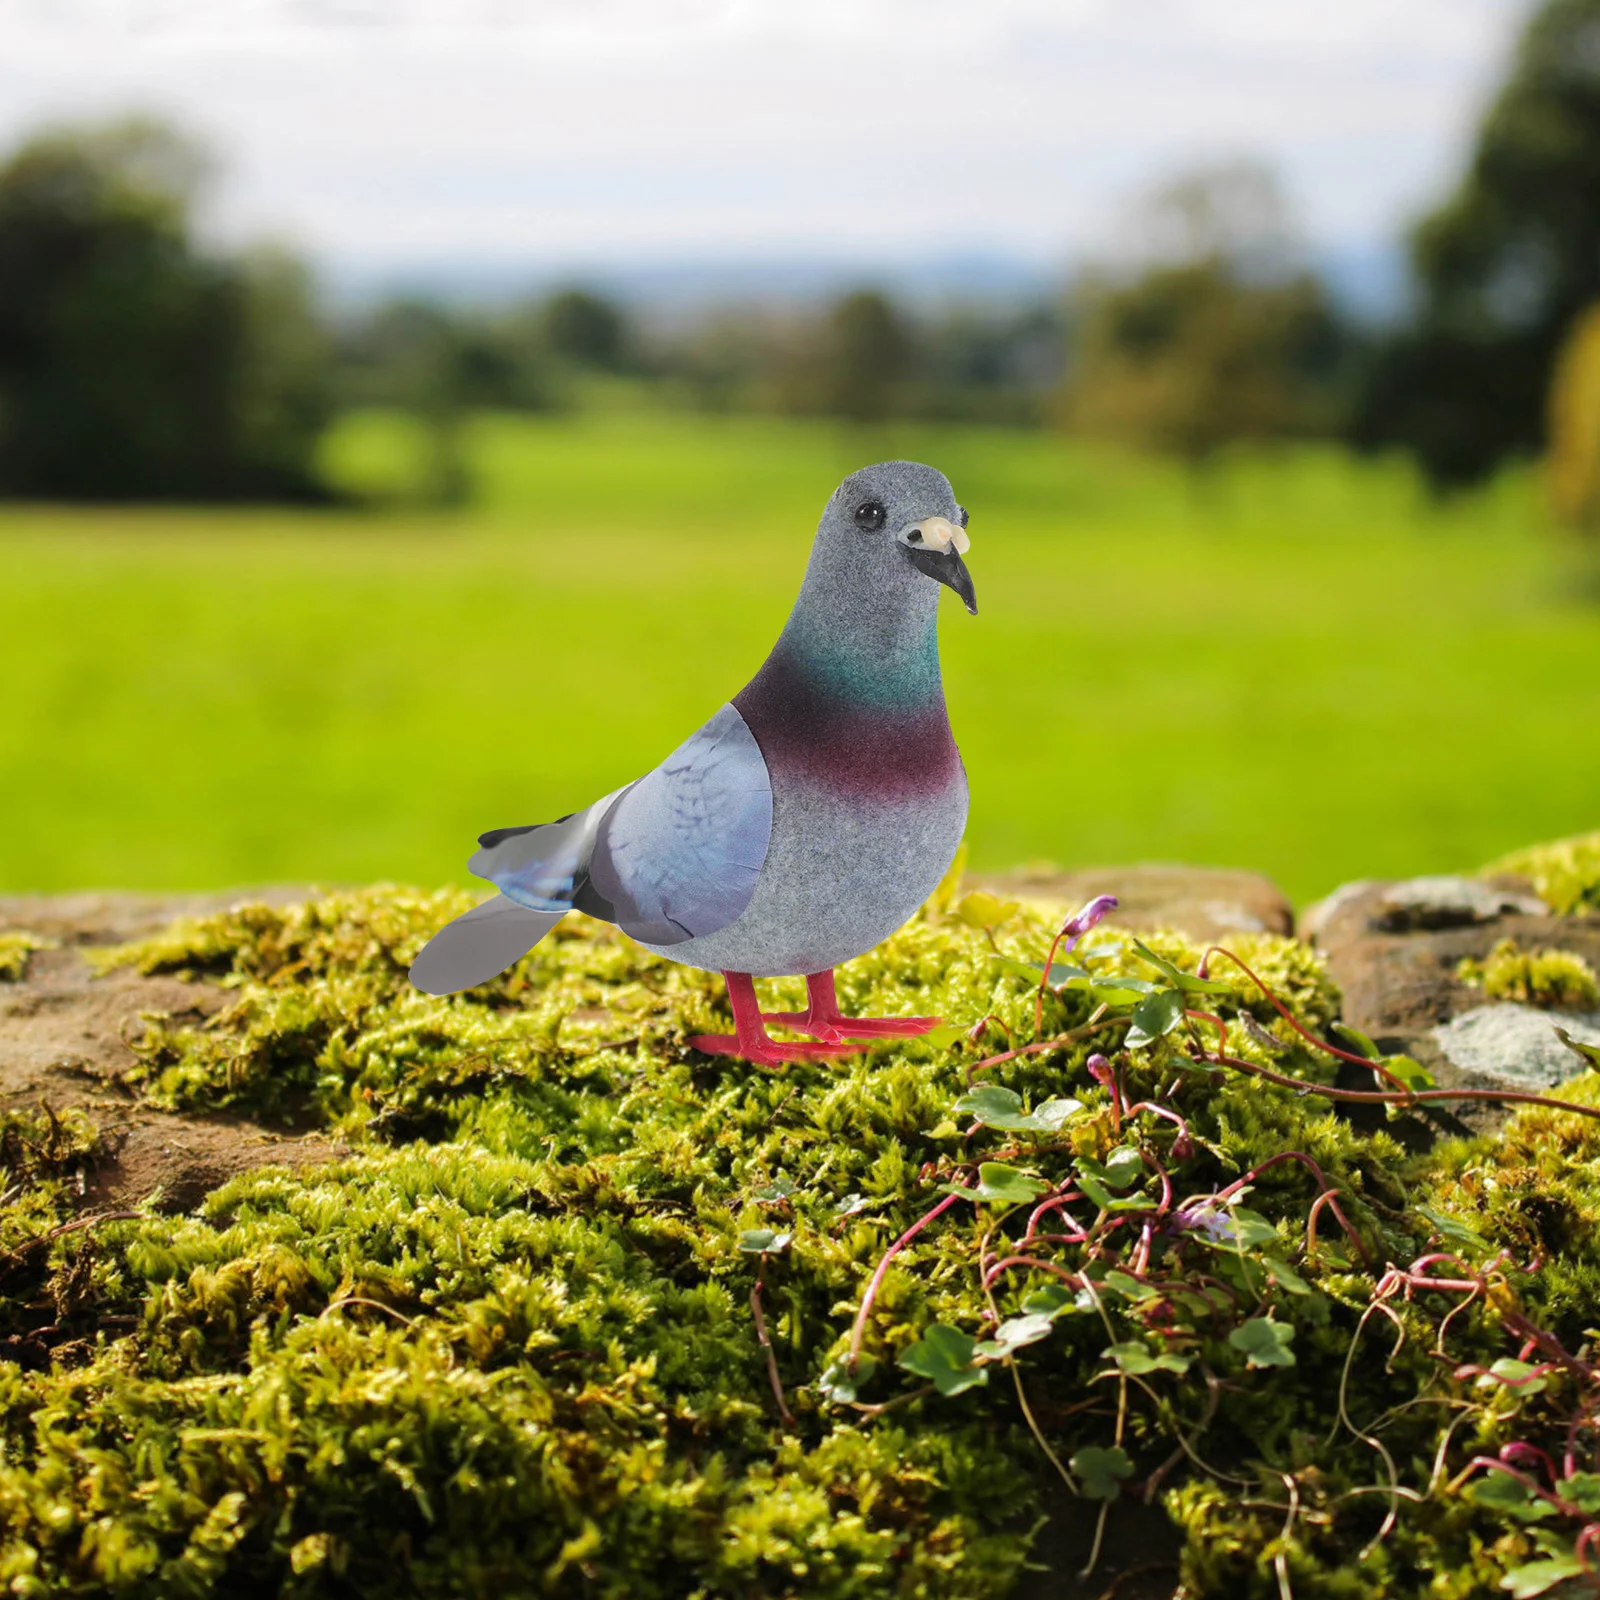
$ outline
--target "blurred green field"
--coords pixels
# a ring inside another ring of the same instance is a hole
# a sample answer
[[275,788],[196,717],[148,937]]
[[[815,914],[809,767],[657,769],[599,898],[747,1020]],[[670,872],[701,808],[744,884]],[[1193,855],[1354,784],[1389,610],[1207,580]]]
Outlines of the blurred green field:
[[[1600,609],[1545,524],[1527,475],[1447,506],[1431,505],[1401,463],[1357,463],[1330,449],[1228,460],[1198,486],[1179,469],[1024,433],[912,426],[853,436],[830,424],[636,414],[476,419],[465,442],[477,494],[465,512],[289,512],[8,508],[0,518],[0,891],[216,887],[268,881],[458,880],[476,832],[569,811],[653,764],[734,691],[763,658],[793,597],[821,503],[846,469],[894,454],[939,464],[971,510],[977,619],[949,600],[942,621],[947,692],[972,783],[972,862],[1186,860],[1259,867],[1303,900],[1353,876],[1470,868],[1514,845],[1600,826]],[[350,486],[398,486],[412,469],[416,447],[397,418],[348,418],[327,442],[328,471]]]

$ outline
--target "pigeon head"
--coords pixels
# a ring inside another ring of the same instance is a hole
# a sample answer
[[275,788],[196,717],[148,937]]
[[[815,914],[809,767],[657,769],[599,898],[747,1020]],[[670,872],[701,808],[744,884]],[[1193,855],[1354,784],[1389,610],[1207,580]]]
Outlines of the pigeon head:
[[930,598],[936,591],[925,587],[929,579],[953,589],[972,615],[977,611],[972,579],[961,557],[968,551],[967,512],[957,502],[948,480],[937,470],[917,463],[896,461],[866,467],[848,476],[830,498],[819,527],[815,555],[869,598],[875,593],[886,601],[899,592]]

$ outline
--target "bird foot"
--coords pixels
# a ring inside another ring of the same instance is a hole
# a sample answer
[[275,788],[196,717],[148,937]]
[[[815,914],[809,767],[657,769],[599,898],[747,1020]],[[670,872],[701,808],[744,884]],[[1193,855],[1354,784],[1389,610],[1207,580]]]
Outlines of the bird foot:
[[690,1037],[688,1043],[703,1054],[736,1058],[761,1067],[775,1068],[787,1062],[850,1054],[848,1046],[828,1041],[797,1043],[784,1043],[765,1038],[742,1038],[736,1035],[698,1035]]
[[762,1013],[763,1022],[782,1026],[810,1034],[826,1042],[847,1038],[865,1039],[915,1036],[924,1034],[940,1024],[943,1019],[936,1017],[908,1017],[904,1018],[874,1017],[853,1018],[835,1015],[815,1018],[809,1012],[801,1013]]

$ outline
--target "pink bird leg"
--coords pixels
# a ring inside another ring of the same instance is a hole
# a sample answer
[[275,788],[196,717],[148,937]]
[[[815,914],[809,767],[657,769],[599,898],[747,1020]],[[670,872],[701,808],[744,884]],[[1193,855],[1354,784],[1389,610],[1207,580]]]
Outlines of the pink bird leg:
[[833,971],[807,975],[809,1007],[805,1013],[765,1013],[762,1020],[811,1034],[829,1044],[845,1038],[864,1039],[921,1035],[939,1024],[939,1017],[875,1018],[852,1018],[841,1015],[837,999]]
[[849,1047],[827,1039],[817,1043],[793,1044],[774,1041],[767,1035],[750,974],[723,972],[736,1027],[734,1035],[694,1035],[688,1041],[692,1047],[706,1054],[739,1058],[761,1066],[776,1066],[787,1061],[850,1053]]

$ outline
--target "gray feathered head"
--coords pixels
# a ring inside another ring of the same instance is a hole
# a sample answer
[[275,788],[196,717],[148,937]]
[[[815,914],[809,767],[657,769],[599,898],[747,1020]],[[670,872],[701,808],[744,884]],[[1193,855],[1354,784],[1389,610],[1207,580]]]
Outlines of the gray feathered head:
[[813,559],[822,558],[834,582],[843,582],[858,593],[920,588],[929,578],[952,589],[974,615],[977,610],[972,580],[962,558],[969,546],[966,510],[957,502],[948,480],[933,467],[906,461],[892,461],[865,467],[847,477],[830,498],[819,526]]

